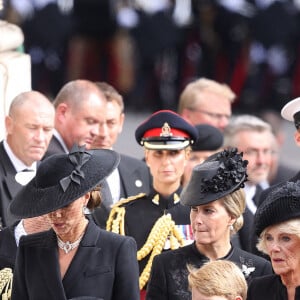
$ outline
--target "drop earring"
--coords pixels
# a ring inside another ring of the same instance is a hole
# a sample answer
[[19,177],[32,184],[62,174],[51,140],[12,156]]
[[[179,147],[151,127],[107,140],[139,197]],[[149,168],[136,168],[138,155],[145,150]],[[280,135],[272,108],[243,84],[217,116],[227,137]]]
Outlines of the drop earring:
[[91,212],[89,208],[85,205],[82,207],[82,211],[83,215],[87,215],[91,214]]

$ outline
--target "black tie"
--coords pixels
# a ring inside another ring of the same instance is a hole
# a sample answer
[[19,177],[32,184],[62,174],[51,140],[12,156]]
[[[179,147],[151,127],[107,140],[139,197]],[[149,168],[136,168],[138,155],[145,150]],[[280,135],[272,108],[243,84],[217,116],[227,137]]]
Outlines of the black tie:
[[257,207],[260,205],[260,196],[263,190],[263,188],[258,184],[257,183],[255,193],[253,198],[253,202],[255,203]]

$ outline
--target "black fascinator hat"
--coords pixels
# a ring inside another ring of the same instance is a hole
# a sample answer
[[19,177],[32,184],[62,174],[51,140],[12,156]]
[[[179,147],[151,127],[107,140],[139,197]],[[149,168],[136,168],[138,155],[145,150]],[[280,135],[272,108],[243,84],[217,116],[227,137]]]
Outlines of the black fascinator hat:
[[69,154],[61,154],[53,155],[42,161],[37,170],[36,176],[25,186],[19,192],[10,204],[9,209],[10,213],[18,218],[28,218],[43,215],[61,208],[71,203],[93,189],[104,179],[118,166],[120,159],[119,154],[111,150],[101,149],[85,151],[85,147],[74,146]]
[[268,193],[266,198],[262,204],[258,208],[256,212],[254,221],[256,233],[258,237],[264,229],[270,226],[286,221],[297,218],[300,218],[300,181],[295,182],[286,182],[273,189]]
[[242,153],[238,153],[236,148],[222,151],[214,154],[206,159],[203,163],[196,166],[193,169],[191,178],[188,184],[183,190],[180,197],[180,200],[183,205],[194,206],[202,205],[219,199],[231,193],[240,188],[244,187],[244,183],[247,179],[246,166],[247,168],[248,161],[242,159]]

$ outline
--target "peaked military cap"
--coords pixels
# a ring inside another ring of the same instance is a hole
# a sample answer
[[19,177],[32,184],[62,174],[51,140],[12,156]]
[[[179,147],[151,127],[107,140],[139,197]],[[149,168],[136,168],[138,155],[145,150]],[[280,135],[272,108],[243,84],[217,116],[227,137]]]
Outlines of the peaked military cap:
[[157,149],[174,150],[183,149],[192,144],[197,140],[198,136],[196,128],[183,119],[183,118],[176,113],[170,110],[162,110],[154,113],[147,119],[136,129],[135,136],[138,143],[148,149]]
[[282,109],[281,112],[281,116],[285,119],[289,121],[293,121],[295,125],[295,126],[298,130],[300,127],[300,97],[288,102]]

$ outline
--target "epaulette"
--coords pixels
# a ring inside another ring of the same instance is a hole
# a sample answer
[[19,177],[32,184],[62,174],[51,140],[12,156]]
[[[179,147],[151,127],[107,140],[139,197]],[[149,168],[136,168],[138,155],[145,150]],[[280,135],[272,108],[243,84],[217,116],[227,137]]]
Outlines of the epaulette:
[[109,231],[123,235],[125,235],[124,221],[125,213],[126,213],[125,208],[123,205],[133,201],[139,199],[143,198],[146,194],[144,193],[140,193],[140,194],[126,198],[124,198],[117,202],[117,203],[113,205],[106,224],[106,230]]
[[0,294],[2,298],[0,299],[11,299],[12,285],[13,276],[13,272],[11,268],[4,268],[0,270]]
[[130,202],[141,198],[147,195],[144,193],[139,193],[138,195],[127,197],[129,198],[123,198],[121,199],[116,203],[112,206],[112,209],[116,207],[119,207],[125,204]]

